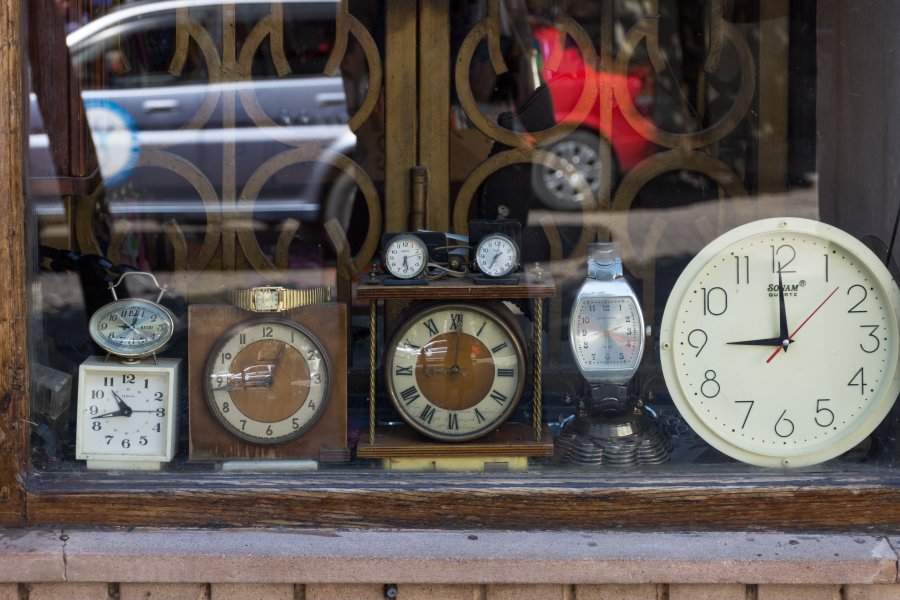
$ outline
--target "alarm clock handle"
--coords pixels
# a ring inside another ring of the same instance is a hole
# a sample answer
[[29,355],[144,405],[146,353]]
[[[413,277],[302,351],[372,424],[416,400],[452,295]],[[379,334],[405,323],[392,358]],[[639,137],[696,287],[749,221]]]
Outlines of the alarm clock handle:
[[167,290],[167,286],[160,285],[157,279],[152,273],[140,271],[129,271],[121,274],[115,283],[109,283],[109,289],[115,302],[119,299],[115,289],[118,286],[122,283],[126,276],[133,275],[142,275],[150,278],[159,291],[158,295],[154,302],[158,304]]

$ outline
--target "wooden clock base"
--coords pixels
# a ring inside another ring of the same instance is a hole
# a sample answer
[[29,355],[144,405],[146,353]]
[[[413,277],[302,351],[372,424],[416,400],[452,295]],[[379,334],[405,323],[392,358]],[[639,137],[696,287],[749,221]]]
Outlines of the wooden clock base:
[[553,457],[553,445],[550,433],[544,428],[541,440],[535,440],[534,428],[530,424],[506,423],[497,430],[479,439],[458,444],[429,440],[407,425],[377,426],[373,443],[361,437],[357,447],[357,457],[362,458],[382,458],[382,467],[391,470],[484,471],[499,470],[526,470],[528,457]]

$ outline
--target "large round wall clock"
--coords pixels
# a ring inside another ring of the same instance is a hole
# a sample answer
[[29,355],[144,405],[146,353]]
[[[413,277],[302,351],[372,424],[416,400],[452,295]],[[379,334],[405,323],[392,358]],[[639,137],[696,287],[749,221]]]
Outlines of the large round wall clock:
[[886,416],[898,395],[898,328],[900,293],[890,274],[874,254],[848,233],[815,221],[793,218],[760,220],[737,228],[711,242],[687,265],[667,301],[660,333],[661,360],[666,383],[676,406],[693,429],[713,447],[741,461],[767,467],[801,467],[834,458],[863,441]]
[[392,337],[386,349],[385,378],[388,391],[393,404],[407,423],[426,436],[441,441],[456,442],[476,439],[498,428],[511,414],[523,392],[527,366],[521,334],[502,304],[454,303],[427,304],[406,318]]

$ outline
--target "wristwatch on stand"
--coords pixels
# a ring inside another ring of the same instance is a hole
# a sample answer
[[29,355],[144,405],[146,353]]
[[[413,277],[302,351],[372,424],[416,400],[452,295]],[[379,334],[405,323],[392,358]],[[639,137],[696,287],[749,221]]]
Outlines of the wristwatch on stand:
[[579,411],[570,427],[557,437],[557,457],[581,464],[602,464],[618,466],[664,462],[670,453],[666,442],[646,416],[639,394],[629,393],[629,383],[639,368],[648,334],[637,295],[624,276],[619,248],[616,243],[592,243],[588,248],[588,268],[587,277],[577,293],[570,321],[570,343],[577,366],[590,388],[588,396],[579,403]]

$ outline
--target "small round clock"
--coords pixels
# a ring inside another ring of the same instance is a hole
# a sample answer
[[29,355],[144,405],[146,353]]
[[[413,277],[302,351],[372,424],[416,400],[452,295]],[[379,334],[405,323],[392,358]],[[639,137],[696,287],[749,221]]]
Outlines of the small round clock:
[[676,406],[693,429],[713,447],[741,461],[768,467],[796,467],[818,463],[842,454],[864,440],[886,416],[900,391],[898,372],[900,293],[890,274],[873,253],[849,234],[816,221],[793,218],[760,220],[737,228],[709,243],[685,268],[667,301],[660,334],[661,362],[667,386]]
[[392,337],[386,349],[385,369],[387,389],[394,405],[406,422],[421,433],[436,440],[454,442],[467,441],[486,435],[501,425],[511,414],[523,392],[527,367],[525,352],[517,326],[502,304],[437,303],[425,305],[406,318]]
[[428,249],[423,240],[414,234],[399,234],[389,239],[382,252],[383,268],[393,277],[404,280],[417,278],[423,273],[427,265],[428,257]]
[[478,269],[482,274],[488,277],[505,277],[519,268],[520,254],[518,246],[512,238],[502,233],[492,233],[482,238],[478,243],[475,254],[475,262]]
[[320,342],[308,329],[293,321],[278,319],[258,319],[240,323],[223,335],[208,357],[203,379],[208,407],[220,424],[240,439],[257,444],[279,444],[298,438],[308,431],[325,411],[330,392],[331,378],[330,364]]
[[[94,341],[103,349],[111,354],[130,359],[137,359],[149,356],[161,351],[171,340],[174,330],[174,315],[159,302],[165,292],[152,274],[141,272],[127,272],[122,275],[116,283],[109,286],[114,300],[98,309],[92,316],[89,322],[89,333]],[[153,280],[159,290],[159,294],[155,301],[137,298],[118,299],[115,289],[127,276],[146,276]]]

